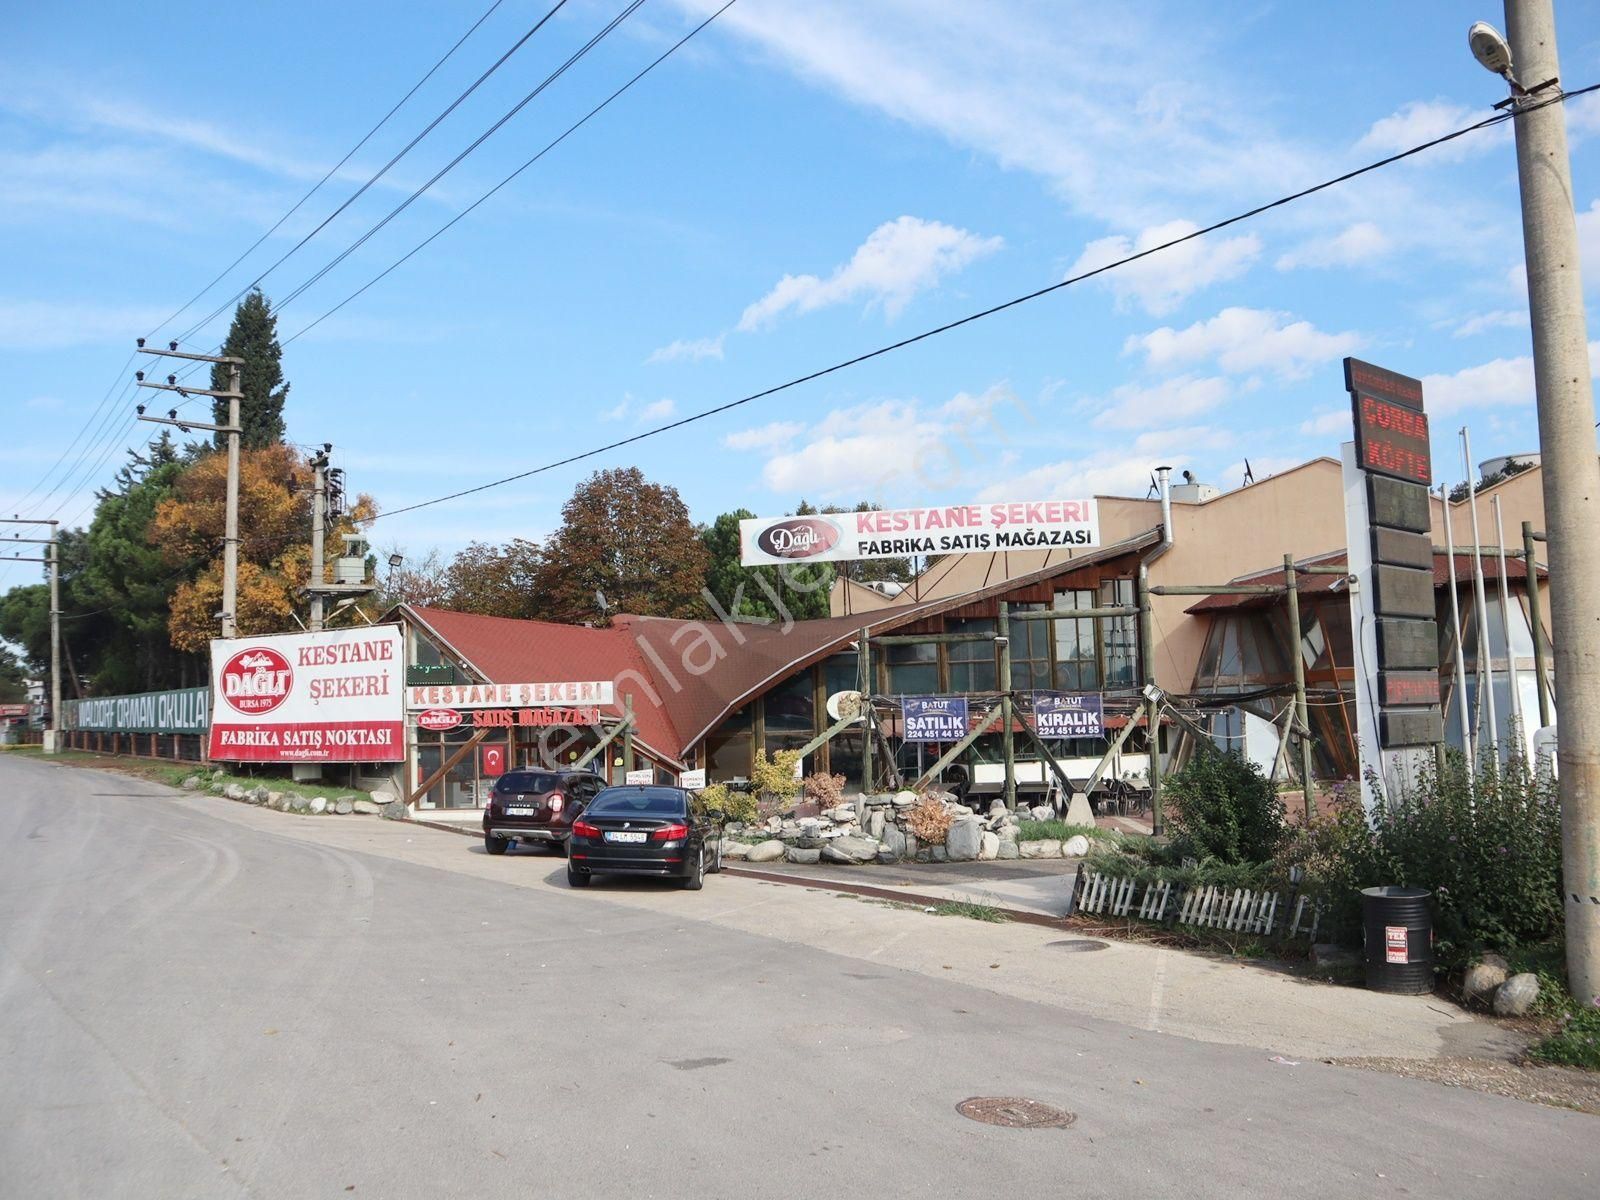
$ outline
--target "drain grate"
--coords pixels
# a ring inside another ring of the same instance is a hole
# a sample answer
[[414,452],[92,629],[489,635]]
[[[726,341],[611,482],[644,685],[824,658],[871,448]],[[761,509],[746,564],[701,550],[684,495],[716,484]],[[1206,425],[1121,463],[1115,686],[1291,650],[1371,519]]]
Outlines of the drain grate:
[[1026,1098],[1008,1097],[974,1097],[963,1101],[956,1106],[958,1113],[980,1123],[1009,1128],[1067,1128],[1076,1121],[1076,1115],[1063,1109]]
[[1090,939],[1073,939],[1049,942],[1047,946],[1060,949],[1067,952],[1087,952],[1100,951],[1107,948],[1108,943]]

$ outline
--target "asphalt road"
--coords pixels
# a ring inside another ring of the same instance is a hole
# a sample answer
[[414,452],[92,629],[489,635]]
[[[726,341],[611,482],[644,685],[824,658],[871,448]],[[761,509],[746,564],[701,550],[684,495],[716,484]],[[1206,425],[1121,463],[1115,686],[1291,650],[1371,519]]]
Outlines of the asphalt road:
[[[119,776],[0,756],[0,1197],[574,1197],[1313,1196],[1592,1197],[1600,1193],[1600,1127],[1596,1118],[1380,1074],[1272,1061],[1262,1051],[1165,1036],[703,919],[713,905],[755,904],[756,881],[712,877],[698,896],[649,885],[567,891],[558,859],[491,860],[536,876],[532,887],[340,848],[226,819],[227,802],[187,797]],[[1076,1113],[1070,1129],[1018,1130],[982,1126],[956,1114],[959,1100],[986,1095],[1030,1097]]]

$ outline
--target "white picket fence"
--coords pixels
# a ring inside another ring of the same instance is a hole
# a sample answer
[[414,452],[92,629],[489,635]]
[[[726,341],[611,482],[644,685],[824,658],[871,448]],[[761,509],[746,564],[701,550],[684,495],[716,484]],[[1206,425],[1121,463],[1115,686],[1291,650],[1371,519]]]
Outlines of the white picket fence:
[[1164,881],[1146,885],[1127,877],[1108,876],[1098,872],[1083,871],[1077,885],[1075,911],[1092,915],[1132,917],[1155,922],[1171,920],[1179,925],[1267,935],[1315,937],[1320,918],[1320,907],[1305,895],[1293,896],[1293,907],[1286,921],[1279,915],[1286,902],[1278,891],[1221,888],[1214,886],[1187,888]]

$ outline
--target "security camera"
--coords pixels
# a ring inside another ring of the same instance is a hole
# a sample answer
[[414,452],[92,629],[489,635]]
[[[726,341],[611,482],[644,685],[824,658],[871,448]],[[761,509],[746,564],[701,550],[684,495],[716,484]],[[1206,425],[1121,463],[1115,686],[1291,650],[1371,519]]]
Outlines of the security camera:
[[1477,22],[1470,27],[1468,36],[1470,49],[1477,61],[1486,69],[1512,82],[1513,59],[1510,47],[1503,35],[1493,26],[1485,22]]

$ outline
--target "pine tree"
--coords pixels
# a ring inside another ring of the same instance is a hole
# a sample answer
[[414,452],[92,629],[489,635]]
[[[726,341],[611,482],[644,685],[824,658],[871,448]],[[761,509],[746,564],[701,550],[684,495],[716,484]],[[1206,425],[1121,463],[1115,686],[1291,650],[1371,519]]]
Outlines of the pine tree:
[[[242,448],[261,449],[283,442],[285,426],[281,412],[290,386],[283,381],[281,362],[282,351],[276,335],[276,317],[264,295],[256,288],[239,304],[222,352],[226,356],[242,358],[241,389],[244,398],[241,404]],[[212,370],[211,390],[227,390],[230,368],[219,363]],[[229,406],[225,399],[214,402],[215,424],[226,424]],[[214,437],[218,448],[226,445],[226,435],[218,433]]]

